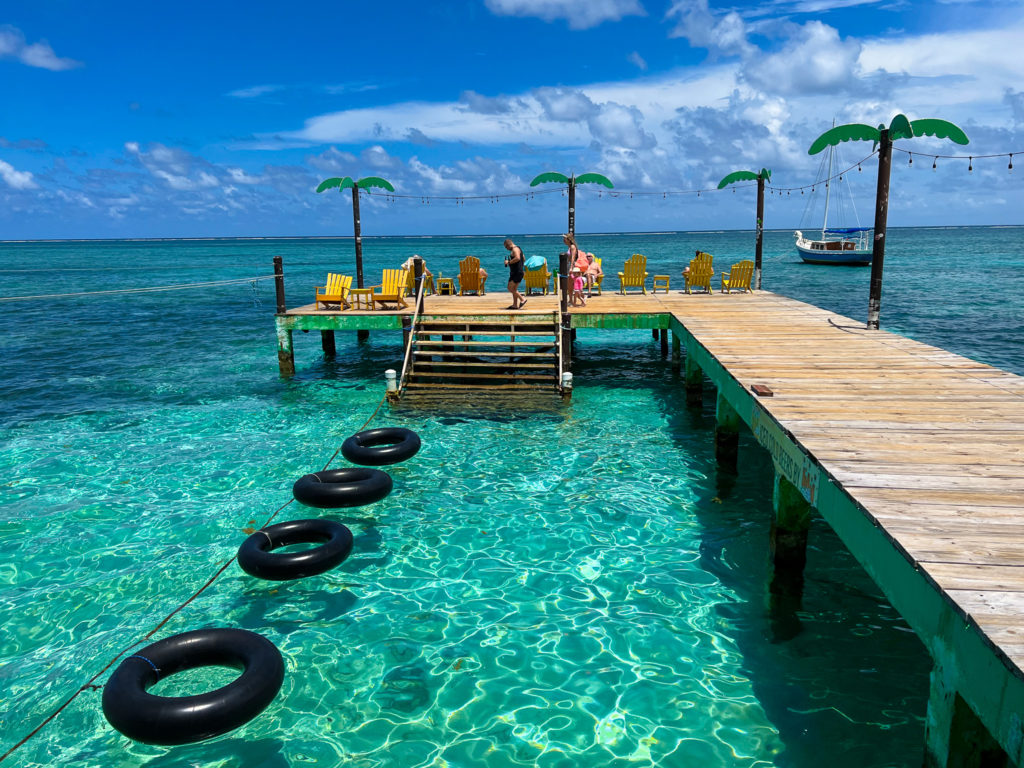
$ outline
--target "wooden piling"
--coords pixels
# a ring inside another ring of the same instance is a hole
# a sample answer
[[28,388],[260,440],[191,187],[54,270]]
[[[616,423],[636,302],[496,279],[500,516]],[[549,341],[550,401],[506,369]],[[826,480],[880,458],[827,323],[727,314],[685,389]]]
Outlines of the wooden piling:
[[278,314],[283,314],[287,311],[286,306],[282,256],[276,256],[272,258],[275,277],[276,301],[276,310]]
[[681,341],[679,336],[674,330],[672,333],[672,372],[676,374],[680,373],[681,363]]
[[668,331],[665,327],[658,330],[660,341],[661,357],[667,357],[669,348],[668,345]]
[[693,355],[687,354],[685,360],[685,380],[686,402],[688,406],[701,406],[703,401],[703,372],[695,360]]
[[322,330],[321,334],[322,350],[327,358],[332,358],[336,356],[336,350],[335,333],[331,330]]
[[719,467],[725,469],[735,471],[737,465],[739,428],[741,421],[739,415],[720,390],[717,395],[716,412],[716,424],[714,436],[714,451]]

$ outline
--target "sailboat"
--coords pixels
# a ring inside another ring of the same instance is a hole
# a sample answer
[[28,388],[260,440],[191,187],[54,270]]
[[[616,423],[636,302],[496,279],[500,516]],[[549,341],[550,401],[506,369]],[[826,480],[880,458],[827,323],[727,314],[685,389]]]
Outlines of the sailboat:
[[[823,158],[817,181],[814,186],[804,214],[805,222],[815,205],[816,190],[823,185],[825,202],[820,234],[817,238],[805,236],[801,229],[794,232],[796,249],[804,262],[814,264],[847,265],[870,265],[872,260],[871,227],[845,226],[844,217],[849,216],[857,223],[857,217],[849,187],[842,174],[833,179],[833,170],[837,163],[836,146],[830,146],[827,156]],[[830,227],[830,211],[833,207],[838,209],[833,215]]]

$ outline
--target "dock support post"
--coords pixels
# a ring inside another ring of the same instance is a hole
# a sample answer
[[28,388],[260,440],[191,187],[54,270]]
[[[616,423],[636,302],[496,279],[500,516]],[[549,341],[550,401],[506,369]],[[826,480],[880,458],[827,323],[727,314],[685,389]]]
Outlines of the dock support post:
[[719,390],[717,395],[716,412],[716,425],[714,439],[714,451],[719,467],[735,471],[737,464],[738,450],[739,428],[741,421],[739,415]]
[[668,331],[665,327],[659,330],[660,339],[661,357],[668,357]]
[[331,358],[336,357],[336,349],[335,334],[333,330],[322,330],[321,335],[322,349],[326,357]]
[[776,466],[773,487],[773,518],[770,533],[770,549],[773,565],[773,570],[769,587],[770,618],[773,642],[783,642],[791,639],[802,631],[798,613],[801,609],[806,561],[806,548],[812,513],[812,508],[795,485],[790,482]]
[[411,317],[407,316],[403,316],[401,321],[402,323],[403,345],[403,356],[404,356],[411,342],[411,336],[412,326]]
[[414,278],[415,294],[417,298],[415,311],[418,315],[422,315],[423,309],[424,291],[422,290],[423,272],[423,259],[417,255],[414,259]]
[[284,314],[286,310],[284,282],[283,267],[282,256],[275,256],[273,259],[273,265],[275,277],[276,301],[276,310],[278,314]]
[[[563,252],[560,256],[559,266],[560,298],[560,324],[562,359],[562,369],[559,374],[569,371],[571,366],[573,331],[571,327],[571,320],[568,308],[568,299],[571,281],[569,257],[568,252]],[[571,203],[569,211],[573,210]]]
[[1006,752],[1002,749],[967,703],[956,693],[955,686],[947,667],[942,660],[936,658],[930,677],[930,689],[926,720],[924,768],[1008,768],[1011,764]]
[[363,329],[358,329],[357,332],[357,340],[361,342],[366,342],[369,338],[369,330]]
[[652,332],[652,339],[657,340],[658,338],[658,329],[653,327]]
[[681,363],[681,341],[679,336],[674,330],[672,333],[672,372],[676,374],[680,373]]
[[278,344],[278,354],[279,368],[281,376],[292,376],[295,372],[295,368],[293,348],[293,333],[291,329],[284,329],[279,324],[277,328]]
[[701,406],[703,398],[703,373],[699,366],[694,360],[692,355],[687,354],[685,361],[685,378],[686,400],[688,406]]

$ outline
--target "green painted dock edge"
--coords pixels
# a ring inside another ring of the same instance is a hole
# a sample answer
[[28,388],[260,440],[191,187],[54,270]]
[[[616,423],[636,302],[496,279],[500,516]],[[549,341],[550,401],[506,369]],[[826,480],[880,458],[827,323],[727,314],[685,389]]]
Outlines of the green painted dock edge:
[[[978,626],[919,568],[882,527],[786,430],[759,406],[757,396],[745,389],[732,375],[676,318],[665,314],[670,329],[681,338],[688,354],[774,457],[776,468],[807,495],[809,489],[813,494],[812,503],[930,651],[934,664],[927,730],[948,730],[950,723],[932,722],[943,716],[934,699],[945,696],[950,712],[954,693],[963,698],[1014,763],[1021,765],[1024,749],[1024,682],[1018,669],[985,636]],[[934,740],[948,740],[948,735],[930,734],[925,749],[934,751],[926,765],[946,765],[940,751],[935,749]],[[804,459],[798,464],[791,458],[795,455]],[[618,327],[652,327],[623,325]]]

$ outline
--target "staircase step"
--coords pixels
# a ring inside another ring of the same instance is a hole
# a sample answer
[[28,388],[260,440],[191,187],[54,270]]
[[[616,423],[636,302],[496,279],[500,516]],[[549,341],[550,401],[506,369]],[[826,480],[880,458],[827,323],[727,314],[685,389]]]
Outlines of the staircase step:
[[413,355],[421,357],[425,356],[434,357],[449,357],[466,358],[497,357],[506,359],[533,358],[554,358],[553,353],[509,351],[505,352],[481,350],[477,350],[471,353],[468,351],[462,351],[458,352],[452,351],[421,350],[414,348]]
[[[498,368],[533,369],[543,369],[557,367],[557,361],[553,360],[547,363],[514,363],[509,361],[503,362],[469,362],[447,361],[419,361],[418,366],[443,367],[477,367]],[[416,369],[413,369],[412,374],[416,375]]]
[[520,381],[531,380],[556,381],[557,377],[553,374],[533,374],[513,375],[478,373],[427,372],[416,372],[413,376],[411,382],[417,380],[421,377],[438,378],[467,379],[496,379]]
[[481,390],[488,391],[496,389],[536,390],[540,388],[537,384],[533,384],[526,382],[515,384],[494,384],[490,385],[474,384],[453,384],[447,383],[415,382],[411,382],[405,386],[410,390],[443,390],[447,389],[470,390]]
[[434,346],[449,346],[454,345],[467,347],[522,346],[549,346],[555,343],[553,339],[539,341],[467,341],[459,340],[445,341],[421,340],[417,339],[415,343],[415,347]]
[[517,330],[499,331],[457,330],[447,333],[443,331],[433,330],[428,330],[420,328],[416,332],[416,336],[429,335],[433,336],[437,335],[474,336],[539,336],[554,337],[554,332],[550,329],[543,331],[521,331]]

